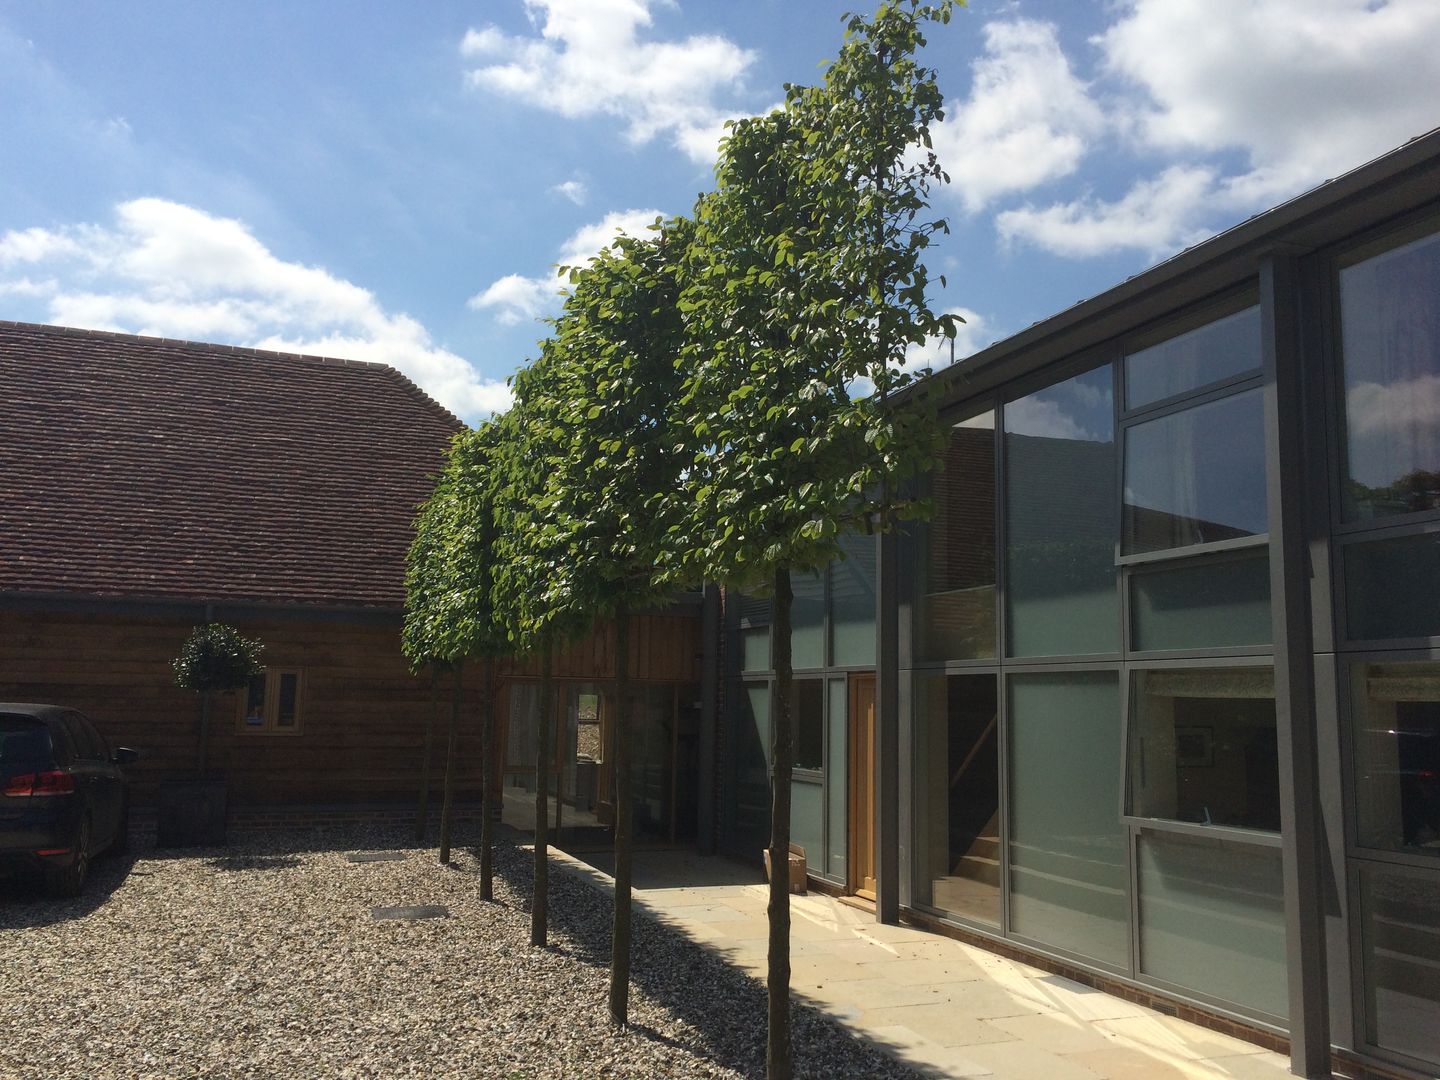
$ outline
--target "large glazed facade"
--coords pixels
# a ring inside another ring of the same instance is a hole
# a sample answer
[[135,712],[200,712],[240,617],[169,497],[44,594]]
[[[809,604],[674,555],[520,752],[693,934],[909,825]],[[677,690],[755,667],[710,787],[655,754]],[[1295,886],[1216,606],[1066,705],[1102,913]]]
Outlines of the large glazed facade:
[[[951,437],[933,487],[937,513],[929,525],[878,545],[877,724],[869,746],[833,719],[856,670],[816,670],[824,738],[811,750],[823,799],[819,878],[860,892],[834,853],[855,853],[855,805],[871,799],[878,916],[904,916],[1017,949],[1110,988],[1130,988],[1259,1031],[1289,1034],[1297,1072],[1328,1076],[1332,1048],[1361,1067],[1432,1077],[1440,1068],[1440,134],[1431,134],[936,375]],[[726,732],[749,733],[764,705],[765,672],[734,671],[727,683]],[[734,760],[722,772],[722,822],[739,828],[729,847],[755,846],[745,809],[763,801]],[[750,623],[740,605],[731,668],[750,667]],[[798,835],[814,831],[797,796]],[[797,745],[807,747],[803,699]]]

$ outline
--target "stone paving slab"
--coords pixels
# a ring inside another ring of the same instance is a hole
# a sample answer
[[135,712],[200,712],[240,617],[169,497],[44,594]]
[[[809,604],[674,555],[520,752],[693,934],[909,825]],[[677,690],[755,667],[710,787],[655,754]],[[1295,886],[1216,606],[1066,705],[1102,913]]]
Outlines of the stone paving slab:
[[[1157,1012],[1006,957],[914,927],[878,925],[872,915],[822,894],[792,896],[792,991],[931,1077],[1000,1077],[1011,1080],[1276,1080],[1288,1076],[1288,1059],[1263,1048]],[[637,855],[635,898],[650,912],[763,981],[766,968],[768,890],[755,871],[723,859],[684,852],[645,852]],[[591,866],[556,853],[572,871],[607,882],[603,857]]]

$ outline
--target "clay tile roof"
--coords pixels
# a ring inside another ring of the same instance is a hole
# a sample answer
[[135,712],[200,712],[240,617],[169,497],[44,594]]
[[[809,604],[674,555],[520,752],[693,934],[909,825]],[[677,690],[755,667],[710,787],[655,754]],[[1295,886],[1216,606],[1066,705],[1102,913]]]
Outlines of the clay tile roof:
[[241,602],[390,607],[403,604],[403,567],[416,506],[425,498],[459,421],[398,372],[384,365],[0,321],[0,591]]

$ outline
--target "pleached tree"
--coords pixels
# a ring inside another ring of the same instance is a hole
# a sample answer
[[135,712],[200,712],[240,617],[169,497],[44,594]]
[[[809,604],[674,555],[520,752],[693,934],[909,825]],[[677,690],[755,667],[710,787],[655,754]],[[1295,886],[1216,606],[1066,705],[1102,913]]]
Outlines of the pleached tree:
[[675,218],[645,237],[621,236],[585,266],[569,271],[569,292],[540,358],[515,379],[517,409],[542,433],[549,452],[544,473],[544,528],[564,555],[564,586],[551,592],[547,601],[577,625],[609,620],[615,627],[614,738],[609,752],[614,786],[615,879],[609,1014],[615,1025],[627,1024],[631,942],[632,742],[636,715],[630,681],[630,616],[674,596],[677,581],[660,581],[656,566],[679,518],[677,496],[688,461],[684,434],[678,429],[682,334],[676,268],[690,237],[690,222]]
[[[772,1080],[791,1077],[788,860],[792,761],[791,572],[817,571],[841,555],[839,536],[859,523],[887,528],[902,484],[933,466],[942,444],[933,411],[918,394],[901,410],[888,402],[914,379],[902,366],[908,348],[955,332],[952,318],[931,310],[923,252],[945,222],[927,217],[929,186],[945,179],[930,147],[929,126],[943,115],[934,73],[917,62],[927,23],[949,21],[952,4],[888,0],[869,18],[847,16],[844,44],[818,86],[787,86],[785,106],[766,116],[734,122],[722,144],[714,192],[698,200],[679,302],[686,320],[686,384],[681,398],[690,417],[692,455],[687,474],[689,519],[672,527],[677,566],[723,584],[766,586],[773,594],[772,804],[767,1073]],[[923,513],[923,504],[905,503],[903,513]]]

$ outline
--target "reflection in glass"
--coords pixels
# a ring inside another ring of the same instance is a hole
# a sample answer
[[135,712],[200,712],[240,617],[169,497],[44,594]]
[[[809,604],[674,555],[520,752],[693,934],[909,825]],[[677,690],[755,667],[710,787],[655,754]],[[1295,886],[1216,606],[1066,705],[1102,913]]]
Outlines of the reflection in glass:
[[1132,648],[1139,650],[1209,649],[1236,646],[1256,646],[1270,643],[1272,636],[1268,558],[1264,555],[1133,573],[1130,583]]
[[731,740],[726,750],[730,771],[730,792],[729,805],[731,824],[729,839],[747,853],[764,845],[769,834],[770,816],[769,750],[770,744],[770,689],[767,683],[746,683],[732,706]]
[[841,546],[846,556],[830,566],[831,605],[832,664],[844,667],[870,667],[876,664],[876,537],[861,533],[842,535]]
[[1440,1070],[1440,978],[1436,974],[1440,969],[1440,884],[1432,874],[1400,874],[1369,863],[1361,863],[1362,964],[1363,968],[1367,1040],[1376,1046],[1426,1061]]
[[1435,234],[1343,269],[1340,273],[1345,429],[1344,515],[1350,521],[1440,508],[1440,234]]
[[1440,594],[1440,533],[1433,532],[1345,545],[1342,550],[1345,576],[1346,618],[1348,637],[1353,641],[1440,636],[1440,605],[1433,599]]
[[1126,430],[1123,505],[1125,553],[1138,553],[1241,538],[1266,533],[1268,524],[1261,390],[1252,390],[1135,425]]
[[1007,522],[1007,613],[1010,655],[1027,656],[1118,652],[1120,631],[1113,550],[1117,539],[1114,504],[1115,458],[1111,368],[1107,365],[1005,405],[1004,411],[1005,491]]
[[919,902],[959,916],[1000,927],[999,773],[996,675],[927,676],[918,682],[917,743],[916,762],[919,804],[916,813],[918,868],[916,886]]
[[1196,668],[1181,670],[1147,670],[1134,673],[1133,718],[1129,757],[1131,813],[1136,816],[1271,831],[1281,828],[1273,673],[1269,668]]
[[1262,363],[1260,309],[1254,306],[1126,356],[1124,363],[1125,396],[1127,408],[1134,409],[1226,379],[1260,369]]
[[1120,821],[1120,687],[1113,671],[1014,675],[1009,682],[1011,931],[1033,940],[1117,966],[1129,963],[1129,910],[1124,828]]
[[1140,970],[1146,974],[1178,986],[1281,1018],[1288,1013],[1283,892],[1280,849],[1147,830],[1140,833],[1137,852],[1140,926]]
[[772,612],[771,598],[756,596],[750,591],[735,589],[732,594],[736,599],[740,622],[739,639],[740,667],[742,671],[765,671],[770,669],[770,635],[769,628]]
[[848,845],[848,733],[847,684],[845,679],[831,679],[828,683],[829,717],[826,788],[829,851],[825,867],[829,877],[841,882],[846,880]]
[[792,780],[791,795],[791,842],[803,848],[807,864],[807,873],[818,875],[823,872],[824,805],[824,785],[818,777],[797,776]]
[[919,658],[931,660],[990,658],[996,654],[995,418],[992,410],[953,427],[941,465],[932,482],[935,514],[926,531],[926,551],[921,560],[922,627]]
[[533,831],[535,824],[536,761],[539,711],[539,684],[527,682],[517,682],[509,684],[505,733],[505,768],[502,780],[502,821],[508,826],[526,832]]
[[1353,667],[1352,750],[1354,757],[1354,790],[1360,844],[1367,847],[1440,855],[1440,661],[1406,663],[1358,664]]

